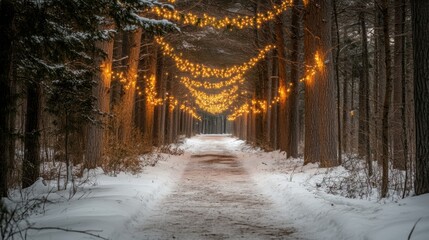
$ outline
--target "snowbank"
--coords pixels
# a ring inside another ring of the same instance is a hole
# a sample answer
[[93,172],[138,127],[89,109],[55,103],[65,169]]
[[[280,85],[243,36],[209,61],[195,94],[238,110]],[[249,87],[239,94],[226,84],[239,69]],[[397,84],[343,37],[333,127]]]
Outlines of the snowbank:
[[[181,175],[189,155],[185,154],[180,156],[172,156],[164,155],[164,160],[159,161],[155,167],[146,167],[142,173],[135,175],[121,173],[114,177],[103,174],[102,171],[95,171],[89,182],[82,186],[74,197],[68,200],[69,192],[51,192],[48,197],[53,203],[48,203],[44,211],[29,218],[30,223],[34,223],[33,227],[41,228],[45,227],[52,228],[45,230],[28,230],[28,239],[60,239],[64,240],[87,239],[97,239],[81,233],[51,229],[56,227],[76,231],[84,231],[110,239],[122,239],[128,228],[133,226],[133,223],[146,214],[157,201],[170,192]],[[47,193],[48,187],[39,180],[31,191],[38,194]]]
[[[266,153],[259,151],[248,153],[242,153],[240,157],[262,192],[270,197],[283,212],[284,216],[291,219],[303,239],[353,239],[378,240],[382,239],[397,240],[407,239],[415,223],[420,219],[415,228],[410,239],[421,240],[429,240],[429,194],[415,197],[409,197],[396,202],[388,201],[377,201],[377,199],[352,199],[326,193],[325,189],[317,187],[316,183],[320,178],[320,172],[326,172],[326,169],[321,169],[315,164],[303,165],[303,159],[290,159],[286,160],[284,154],[277,152]],[[341,166],[330,170],[339,173],[345,171]]]

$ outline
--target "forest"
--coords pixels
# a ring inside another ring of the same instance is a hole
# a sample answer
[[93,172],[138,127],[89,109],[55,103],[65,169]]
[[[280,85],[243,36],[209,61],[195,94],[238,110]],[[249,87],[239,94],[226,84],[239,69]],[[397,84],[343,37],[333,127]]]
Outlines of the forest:
[[[68,191],[72,197],[80,191],[82,180],[92,171],[100,170],[109,177],[124,173],[138,174],[157,164],[163,156],[187,156],[186,149],[179,147],[203,136],[229,136],[251,148],[269,154],[279,153],[283,162],[298,163],[300,168],[316,164],[317,169],[345,169],[347,176],[327,178],[320,184],[329,193],[351,198],[395,201],[429,193],[429,0],[203,0],[199,1],[183,0],[0,0],[0,181],[1,235],[3,239],[14,239],[23,230],[18,227],[25,214],[16,219],[11,208],[28,209],[16,203],[17,193],[29,189],[42,180],[55,187],[55,192]],[[216,138],[210,151],[216,151]],[[224,154],[219,158],[229,158],[232,153]],[[189,159],[202,157],[195,153]],[[18,224],[10,225],[11,218]]]

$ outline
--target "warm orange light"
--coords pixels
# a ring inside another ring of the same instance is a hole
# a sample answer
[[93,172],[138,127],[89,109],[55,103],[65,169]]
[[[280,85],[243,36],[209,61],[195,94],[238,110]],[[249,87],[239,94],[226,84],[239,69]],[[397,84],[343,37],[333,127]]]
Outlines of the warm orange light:
[[[205,14],[198,16],[192,13],[183,13],[177,10],[172,9],[167,7],[162,7],[156,6],[149,9],[149,13],[156,15],[162,18],[175,21],[180,22],[187,25],[192,25],[200,27],[205,27],[210,26],[218,29],[235,27],[239,29],[248,28],[259,28],[265,23],[274,19],[286,10],[290,6],[292,5],[292,0],[283,0],[281,4],[273,6],[273,7],[270,11],[257,13],[255,17],[243,16],[238,16],[234,18],[225,17],[219,19],[216,17]],[[174,0],[169,0],[170,2],[174,2]]]
[[319,51],[316,51],[314,58],[315,60],[315,64],[319,70],[320,71],[322,71],[324,67],[324,63],[319,53]]

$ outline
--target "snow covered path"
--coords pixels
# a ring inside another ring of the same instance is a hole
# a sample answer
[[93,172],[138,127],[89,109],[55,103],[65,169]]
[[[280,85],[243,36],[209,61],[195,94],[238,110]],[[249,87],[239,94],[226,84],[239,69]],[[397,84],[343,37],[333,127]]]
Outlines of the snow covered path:
[[251,178],[236,156],[226,150],[227,146],[209,144],[219,136],[205,136],[208,146],[202,146],[202,151],[191,156],[183,175],[176,189],[154,208],[151,215],[147,216],[147,221],[136,233],[136,239],[226,239],[295,239],[287,236],[294,232],[287,222],[279,215],[271,201],[261,193],[257,191],[256,185]]
[[265,152],[251,148],[242,141],[227,135],[199,135],[186,140],[181,147],[185,150],[183,155],[163,155],[163,159],[153,167],[146,167],[143,172],[136,175],[121,173],[114,177],[105,174],[99,169],[88,181],[81,185],[77,194],[70,199],[67,191],[56,191],[56,181],[37,181],[33,187],[25,190],[38,198],[45,197],[50,200],[42,210],[31,215],[28,221],[36,227],[47,227],[48,230],[37,231],[33,230],[28,232],[28,239],[38,240],[55,239],[67,240],[86,239],[100,239],[77,232],[60,230],[55,228],[92,232],[106,239],[117,240],[216,239],[295,239],[318,240],[405,240],[416,223],[411,240],[427,240],[429,235],[429,194],[397,200],[372,198],[368,199],[352,199],[327,193],[320,185],[328,171],[332,176],[344,174],[345,169],[341,166],[331,169],[323,169],[314,164],[303,165],[303,159],[285,159],[283,151]]

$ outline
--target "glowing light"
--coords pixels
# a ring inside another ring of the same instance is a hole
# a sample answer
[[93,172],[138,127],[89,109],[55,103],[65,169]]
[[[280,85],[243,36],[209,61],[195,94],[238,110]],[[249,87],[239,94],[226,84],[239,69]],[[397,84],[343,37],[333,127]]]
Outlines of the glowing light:
[[257,13],[255,17],[243,16],[238,16],[234,18],[225,17],[220,19],[215,17],[204,14],[202,16],[198,16],[192,13],[181,13],[180,11],[176,10],[166,7],[162,7],[156,6],[148,10],[149,13],[153,14],[162,18],[182,23],[187,25],[191,25],[201,27],[205,27],[209,26],[213,27],[217,29],[228,28],[233,28],[233,27],[241,29],[246,28],[259,28],[265,23],[274,19],[286,10],[290,6],[292,5],[292,0],[283,0],[281,4],[272,6],[274,7],[271,10],[264,12]]
[[207,66],[203,64],[193,63],[186,59],[182,58],[181,54],[177,54],[172,46],[166,42],[163,38],[158,36],[159,37],[155,37],[156,42],[161,46],[164,55],[169,56],[174,61],[176,66],[180,71],[189,73],[195,78],[203,77],[204,78],[212,77],[223,78],[229,78],[235,75],[244,75],[244,73],[256,65],[259,61],[263,59],[268,52],[276,47],[273,45],[269,44],[259,51],[258,55],[252,58],[246,62],[240,65],[235,65],[231,67],[225,68],[212,68]]
[[320,71],[322,71],[324,67],[324,64],[322,58],[320,56],[318,51],[316,51],[315,55],[314,59],[315,57],[315,64],[319,70]]

